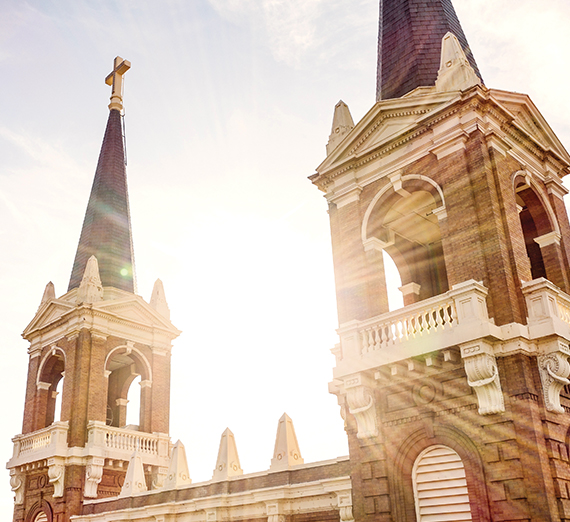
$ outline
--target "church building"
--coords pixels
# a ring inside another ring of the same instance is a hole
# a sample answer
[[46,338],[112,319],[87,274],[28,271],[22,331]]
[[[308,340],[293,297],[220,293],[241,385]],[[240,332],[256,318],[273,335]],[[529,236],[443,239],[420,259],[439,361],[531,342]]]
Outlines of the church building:
[[[57,298],[52,283],[47,285],[37,313],[22,335],[31,343],[22,433],[14,437],[14,453],[7,465],[15,498],[13,522],[327,522],[570,521],[570,224],[564,203],[563,177],[570,173],[570,156],[528,95],[488,88],[484,82],[450,0],[380,0],[376,102],[356,126],[345,102],[336,104],[326,157],[309,179],[328,201],[339,323],[339,344],[333,348],[336,361],[329,389],[338,399],[349,443],[349,456],[316,463],[303,462],[291,419],[285,414],[279,421],[271,469],[243,475],[233,434],[227,429],[223,434],[212,480],[192,485],[183,444],[169,438],[171,342],[181,333],[172,323],[162,283],[158,279],[148,302],[137,295],[124,155],[122,79],[131,64],[118,56],[106,81],[112,89],[109,117],[67,293]],[[390,312],[384,264],[388,254],[400,272],[404,307]],[[136,377],[142,380],[139,426],[126,425],[127,390]],[[54,418],[59,389],[61,397],[60,421]]]

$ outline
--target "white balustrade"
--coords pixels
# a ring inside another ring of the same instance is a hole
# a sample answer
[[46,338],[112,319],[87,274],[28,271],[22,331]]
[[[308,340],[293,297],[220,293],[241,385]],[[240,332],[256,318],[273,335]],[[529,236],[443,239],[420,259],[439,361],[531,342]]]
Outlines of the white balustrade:
[[406,307],[398,311],[380,316],[379,321],[360,330],[361,352],[366,353],[377,350],[385,349],[396,344],[447,329],[453,328],[457,323],[457,315],[454,302],[446,293],[434,300],[424,301],[419,304],[420,308],[416,305]]
[[65,455],[67,451],[67,442],[68,422],[56,422],[49,426],[31,433],[18,435],[12,439],[14,444],[13,456],[8,465],[8,467],[25,464],[57,455]]
[[105,431],[105,446],[110,449],[125,450],[130,452],[137,451],[141,453],[152,454],[158,455],[158,438],[154,435],[135,433],[137,432],[128,432],[120,429],[114,430],[108,427]]

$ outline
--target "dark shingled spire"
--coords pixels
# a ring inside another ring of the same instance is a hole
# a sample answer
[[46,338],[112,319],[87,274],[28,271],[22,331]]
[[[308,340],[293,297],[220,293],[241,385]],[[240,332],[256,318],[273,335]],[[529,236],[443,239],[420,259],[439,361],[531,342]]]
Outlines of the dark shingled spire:
[[102,285],[114,287],[134,293],[134,261],[127,187],[121,115],[118,109],[111,109],[109,116],[93,184],[70,280],[68,291],[80,285],[88,259],[93,255],[97,258]]
[[377,100],[401,97],[419,86],[434,86],[440,65],[441,40],[449,30],[457,37],[472,67],[481,79],[481,76],[452,4],[450,0],[380,0],[380,11],[378,49]]

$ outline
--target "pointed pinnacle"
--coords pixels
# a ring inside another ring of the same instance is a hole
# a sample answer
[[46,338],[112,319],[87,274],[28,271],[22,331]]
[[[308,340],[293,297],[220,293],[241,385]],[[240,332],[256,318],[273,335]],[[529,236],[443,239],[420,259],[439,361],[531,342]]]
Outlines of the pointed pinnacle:
[[299,447],[292,420],[285,412],[280,419],[278,425],[273,459],[271,461],[270,471],[274,471],[287,469],[293,466],[299,465],[304,463]]
[[341,100],[336,104],[334,111],[333,122],[330,136],[326,147],[327,155],[331,153],[351,130],[354,128],[354,123],[349,109],[345,102]]
[[119,495],[120,497],[129,496],[146,491],[147,491],[147,488],[142,458],[136,450],[132,455],[128,467],[123,486]]
[[170,319],[170,310],[167,303],[164,290],[163,284],[161,280],[157,279],[154,285],[151,296],[150,302],[150,306],[154,309],[159,313],[168,319]]
[[98,263],[95,256],[91,256],[88,261],[85,269],[83,277],[77,292],[77,303],[93,303],[103,299],[103,289],[99,273]]
[[222,434],[215,470],[214,470],[212,480],[217,481],[226,480],[231,477],[235,476],[239,476],[243,474],[243,470],[241,468],[234,435],[228,427]]
[[168,471],[167,477],[164,484],[164,489],[175,489],[182,486],[191,484],[191,479],[189,474],[185,448],[179,439],[173,447],[172,454]]
[[46,303],[54,299],[56,299],[55,290],[54,284],[50,281],[46,286],[39,306],[38,309],[40,308]]

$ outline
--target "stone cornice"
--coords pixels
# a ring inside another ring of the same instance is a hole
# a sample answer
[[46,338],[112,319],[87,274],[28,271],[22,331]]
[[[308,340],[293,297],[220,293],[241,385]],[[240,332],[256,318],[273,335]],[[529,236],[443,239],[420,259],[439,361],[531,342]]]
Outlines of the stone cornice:
[[[350,170],[357,171],[369,163],[390,154],[433,129],[438,125],[458,115],[463,116],[470,112],[480,113],[482,118],[471,125],[459,125],[467,132],[471,132],[477,127],[486,135],[494,134],[508,146],[521,152],[523,156],[533,158],[535,164],[544,168],[546,163],[553,165],[551,169],[559,178],[570,171],[570,166],[558,152],[548,145],[544,145],[516,121],[517,116],[513,115],[498,102],[486,88],[477,86],[463,93],[460,99],[456,98],[449,103],[443,102],[443,106],[438,108],[401,111],[393,109],[386,114],[382,114],[368,129],[353,143],[347,143],[346,157],[327,171],[325,165],[320,165],[326,169],[309,177],[320,190],[331,192],[331,185],[341,176]],[[413,114],[423,115],[413,128],[404,128],[400,135],[390,138],[373,149],[359,155],[358,150],[382,123],[388,119]],[[517,99],[522,103],[526,97],[522,95],[513,95],[513,99]],[[414,156],[414,151],[410,151],[410,157]],[[423,151],[423,156],[428,153]]]

